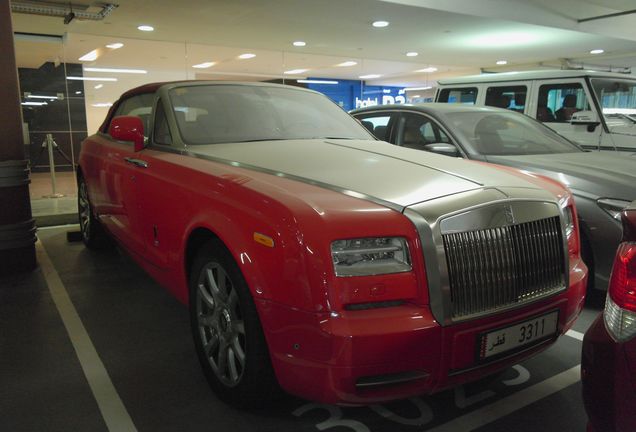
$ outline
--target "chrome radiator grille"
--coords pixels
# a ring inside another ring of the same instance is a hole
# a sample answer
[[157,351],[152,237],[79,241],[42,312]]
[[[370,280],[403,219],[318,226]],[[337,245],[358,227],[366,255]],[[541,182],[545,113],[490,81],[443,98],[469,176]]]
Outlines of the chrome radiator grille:
[[442,234],[448,268],[453,319],[460,319],[523,303],[552,294],[564,288],[565,282],[565,267],[563,251],[563,241],[559,216],[514,225],[463,232]]

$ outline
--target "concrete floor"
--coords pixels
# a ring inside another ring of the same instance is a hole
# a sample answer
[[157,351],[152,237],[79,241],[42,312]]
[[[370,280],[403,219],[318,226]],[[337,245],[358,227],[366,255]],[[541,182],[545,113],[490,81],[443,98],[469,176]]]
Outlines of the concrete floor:
[[[125,412],[139,431],[322,431],[386,432],[391,431],[451,431],[584,432],[586,423],[576,366],[580,364],[581,336],[601,310],[602,296],[595,297],[585,309],[570,336],[564,336],[548,350],[492,379],[430,396],[424,396],[382,405],[354,408],[317,405],[291,397],[281,402],[273,409],[245,411],[234,409],[217,400],[204,380],[192,346],[187,310],[117,249],[99,252],[89,251],[80,243],[67,243],[66,233],[77,226],[40,230],[41,249],[53,264],[28,275],[0,280],[0,430],[5,431],[95,431],[108,430],[108,415],[98,403],[100,387],[112,384]],[[89,385],[91,371],[82,370],[83,347],[72,344],[73,333],[62,319],[67,312],[54,299],[50,281],[52,275],[59,278],[61,289],[66,292],[104,368],[105,375],[95,389]]]

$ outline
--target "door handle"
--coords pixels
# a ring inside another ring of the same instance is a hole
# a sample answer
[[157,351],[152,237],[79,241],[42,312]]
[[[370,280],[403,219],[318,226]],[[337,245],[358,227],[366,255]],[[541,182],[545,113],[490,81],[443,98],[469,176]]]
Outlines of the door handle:
[[138,167],[145,168],[149,167],[148,166],[148,163],[142,160],[128,157],[124,158],[124,160],[128,163],[132,164]]

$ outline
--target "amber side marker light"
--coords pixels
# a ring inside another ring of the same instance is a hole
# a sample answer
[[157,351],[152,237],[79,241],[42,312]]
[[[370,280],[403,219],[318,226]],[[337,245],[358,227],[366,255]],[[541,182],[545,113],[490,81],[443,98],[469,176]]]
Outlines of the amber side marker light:
[[274,245],[274,240],[270,237],[260,233],[254,231],[253,238],[255,242],[271,248],[273,248],[275,244]]

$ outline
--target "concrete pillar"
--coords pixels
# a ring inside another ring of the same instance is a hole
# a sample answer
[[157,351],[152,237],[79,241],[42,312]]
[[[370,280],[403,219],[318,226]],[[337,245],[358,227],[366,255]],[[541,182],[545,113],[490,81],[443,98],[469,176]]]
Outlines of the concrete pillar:
[[32,216],[29,193],[29,169],[25,159],[19,84],[16,65],[10,4],[10,0],[0,0],[0,52],[4,53],[0,66],[0,137],[0,275],[4,275],[32,270],[36,266],[35,249],[35,226]]

